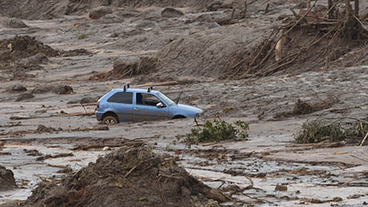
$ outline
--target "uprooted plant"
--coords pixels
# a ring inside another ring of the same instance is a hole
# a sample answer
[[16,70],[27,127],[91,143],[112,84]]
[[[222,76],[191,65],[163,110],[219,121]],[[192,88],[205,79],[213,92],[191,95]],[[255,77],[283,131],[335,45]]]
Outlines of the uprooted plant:
[[202,128],[195,128],[191,129],[191,133],[186,135],[185,143],[189,146],[192,144],[195,144],[209,142],[219,142],[228,140],[232,140],[236,141],[243,140],[248,137],[249,125],[243,121],[239,120],[232,122],[234,123],[229,123],[225,121],[218,119],[214,119],[213,121],[207,120]]
[[[331,142],[337,142],[342,141],[348,139],[352,140],[354,139],[366,137],[368,133],[368,123],[367,121],[350,117],[344,117],[331,122],[327,120],[321,119],[310,121],[303,123],[302,127],[298,134],[295,138],[296,143],[300,144],[313,143],[318,143],[326,141]],[[363,139],[361,146],[365,140]]]

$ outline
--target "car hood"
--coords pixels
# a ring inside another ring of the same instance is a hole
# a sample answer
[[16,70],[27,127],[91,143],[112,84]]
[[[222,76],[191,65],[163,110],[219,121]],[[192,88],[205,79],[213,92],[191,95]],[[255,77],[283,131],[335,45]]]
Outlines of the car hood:
[[203,110],[196,107],[184,104],[178,104],[172,107],[176,112],[176,113],[184,115],[188,117],[194,117],[195,115],[203,112]]

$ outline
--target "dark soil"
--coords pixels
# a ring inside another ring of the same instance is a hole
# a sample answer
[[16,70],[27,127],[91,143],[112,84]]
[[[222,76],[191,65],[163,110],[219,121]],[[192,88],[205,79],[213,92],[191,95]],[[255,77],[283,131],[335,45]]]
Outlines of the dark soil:
[[13,172],[11,170],[7,169],[4,167],[0,165],[0,191],[8,190],[16,187],[16,185]]
[[32,195],[27,200],[24,206],[81,206],[173,206],[195,206],[200,203],[210,206],[218,206],[215,201],[210,199],[215,199],[221,202],[226,201],[227,197],[223,195],[218,191],[210,188],[191,176],[182,168],[178,166],[172,158],[167,158],[160,156],[154,154],[149,147],[143,146],[133,148],[124,147],[98,159],[95,163],[90,163],[89,166],[82,169],[69,175],[58,184],[53,182],[43,182],[34,190]]

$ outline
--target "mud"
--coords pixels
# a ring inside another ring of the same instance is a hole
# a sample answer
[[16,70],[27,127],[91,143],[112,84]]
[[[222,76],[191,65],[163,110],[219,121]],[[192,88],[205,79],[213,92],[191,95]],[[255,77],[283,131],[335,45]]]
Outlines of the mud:
[[[113,205],[120,200],[128,205],[135,202],[144,205],[170,205],[177,202],[180,206],[195,205],[212,198],[202,190],[207,188],[201,182],[226,196],[230,201],[221,200],[213,205],[232,206],[324,206],[365,205],[367,194],[367,143],[362,143],[365,133],[344,145],[296,144],[294,139],[304,122],[318,118],[341,119],[348,117],[365,120],[368,100],[365,84],[367,77],[364,34],[355,39],[328,36],[317,44],[310,44],[325,35],[328,29],[300,24],[289,35],[288,53],[296,53],[306,46],[307,52],[290,65],[276,64],[277,70],[267,73],[267,67],[256,67],[269,52],[271,56],[263,62],[268,66],[275,64],[275,54],[272,49],[283,26],[289,28],[296,19],[291,10],[305,9],[304,1],[287,1],[279,0],[249,1],[245,17],[243,1],[171,1],[58,1],[48,2],[36,0],[7,2],[0,1],[1,15],[20,19],[27,27],[14,27],[4,21],[0,30],[1,51],[0,86],[3,92],[0,96],[1,105],[0,130],[0,165],[12,170],[17,188],[0,192],[0,203],[7,205],[38,205],[42,203],[73,205]],[[180,102],[204,108],[204,115],[196,121],[202,125],[205,120],[216,118],[231,122],[239,119],[250,124],[249,140],[238,142],[208,143],[188,147],[183,141],[191,129],[199,126],[191,119],[133,123],[124,123],[106,128],[98,123],[94,115],[96,100],[110,90],[127,84],[136,87],[154,87],[174,99],[183,91]],[[124,145],[132,149],[144,145],[161,158],[126,167]],[[109,6],[113,12],[91,20],[88,13],[99,6]],[[166,178],[159,179],[157,172],[171,167],[180,171],[180,179],[172,174],[165,174]],[[202,191],[188,187],[185,181],[189,177]],[[368,12],[367,2],[361,2],[361,16]],[[140,195],[131,200],[121,200],[133,192]],[[181,15],[167,17],[161,13],[165,10]],[[362,19],[358,30],[366,29],[367,21]],[[326,8],[326,2],[319,2],[319,8]],[[108,165],[112,159],[119,165]],[[253,69],[246,74],[249,64]],[[344,10],[343,3],[338,6]],[[326,65],[326,56],[330,62]]]

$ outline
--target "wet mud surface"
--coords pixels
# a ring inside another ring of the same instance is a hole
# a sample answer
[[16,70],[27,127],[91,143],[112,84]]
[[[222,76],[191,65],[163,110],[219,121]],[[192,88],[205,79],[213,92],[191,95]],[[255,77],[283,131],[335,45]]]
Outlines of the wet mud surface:
[[[181,8],[187,14],[176,18],[162,18],[160,13],[165,7],[140,7],[133,11],[116,9],[112,15],[98,19],[89,19],[86,13],[56,16],[52,19],[22,20],[29,27],[19,28],[0,27],[0,41],[4,43],[2,50],[9,51],[10,40],[17,35],[28,35],[41,43],[50,47],[56,54],[34,57],[37,53],[27,54],[8,62],[11,58],[0,60],[1,66],[0,75],[1,101],[0,134],[0,164],[13,172],[17,187],[0,193],[0,204],[16,201],[23,203],[40,182],[59,181],[67,175],[78,172],[89,163],[130,143],[145,143],[156,153],[174,156],[178,165],[207,185],[229,196],[233,200],[221,202],[221,206],[359,206],[366,205],[368,195],[367,186],[368,157],[367,144],[359,145],[364,137],[336,148],[294,143],[294,139],[304,122],[318,118],[333,119],[347,117],[366,119],[368,104],[367,88],[368,66],[339,67],[327,69],[318,66],[307,72],[281,73],[263,77],[253,77],[237,80],[218,79],[222,71],[212,70],[218,57],[203,56],[201,64],[185,51],[200,51],[195,45],[198,37],[192,39],[190,34],[200,36],[199,40],[205,40],[208,47],[221,39],[221,45],[233,40],[232,50],[248,42],[250,48],[260,43],[260,39],[247,37],[264,36],[264,31],[269,31],[270,23],[278,25],[275,19],[282,14],[292,15],[289,8],[296,6],[296,2],[281,2],[278,7],[275,1],[271,1],[272,11],[268,15],[258,12],[264,8],[264,2],[250,4],[248,16],[245,22],[229,26],[233,36],[226,36],[226,27],[210,29],[215,20],[225,19],[231,14],[231,10],[187,13],[187,8]],[[250,124],[250,135],[246,141],[238,142],[210,143],[188,146],[183,143],[184,136],[197,126],[193,119],[159,121],[155,122],[125,123],[107,127],[98,123],[94,115],[97,99],[113,88],[121,87],[128,83],[132,86],[143,87],[153,86],[173,99],[183,92],[180,102],[196,106],[204,110],[204,115],[198,120],[201,125],[205,120],[217,117],[227,121],[241,120]],[[141,76],[123,77],[114,77],[113,69],[116,60],[137,62],[142,57],[157,54],[172,61],[161,62],[161,70]],[[309,113],[293,113],[298,99],[317,108]],[[190,48],[177,45],[176,50],[166,45],[181,39]],[[215,47],[204,52],[209,54],[219,52]],[[17,54],[3,52],[1,57]],[[100,74],[110,74],[108,78],[101,78]],[[168,81],[174,84],[163,85],[157,84]],[[192,69],[198,67],[204,71],[199,72]],[[63,55],[61,51],[69,51],[68,55]],[[180,51],[188,55],[180,57]],[[199,66],[208,62],[208,67]],[[363,4],[362,12],[367,11]],[[124,21],[119,15],[125,15]]]

